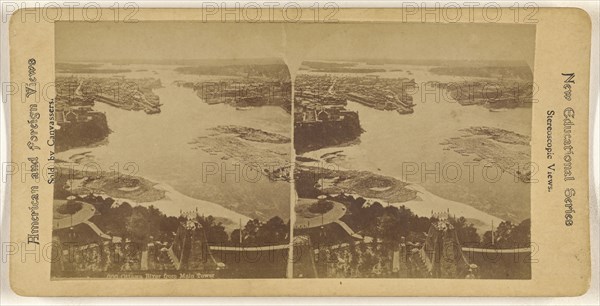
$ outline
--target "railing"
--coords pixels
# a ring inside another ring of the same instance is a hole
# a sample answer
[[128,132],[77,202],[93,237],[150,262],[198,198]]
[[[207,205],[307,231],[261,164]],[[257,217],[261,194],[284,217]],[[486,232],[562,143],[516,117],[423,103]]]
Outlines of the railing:
[[531,248],[527,248],[505,249],[493,249],[473,248],[463,247],[462,250],[463,252],[484,253],[505,254],[524,253],[528,253],[532,252]]
[[276,250],[287,249],[291,246],[287,245],[272,245],[274,246],[252,247],[238,247],[216,246],[209,246],[209,250],[214,251],[233,251],[237,252],[252,251],[267,251]]

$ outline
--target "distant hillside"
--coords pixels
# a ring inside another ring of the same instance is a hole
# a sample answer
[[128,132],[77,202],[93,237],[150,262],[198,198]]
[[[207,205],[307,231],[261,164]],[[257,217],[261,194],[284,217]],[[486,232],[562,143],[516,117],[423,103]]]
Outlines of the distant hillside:
[[286,65],[280,64],[269,64],[261,65],[253,64],[251,65],[234,65],[218,66],[214,65],[192,66],[179,67],[175,69],[178,73],[201,75],[211,75],[234,76],[263,77],[272,78],[284,81],[290,81],[290,76],[289,71]]
[[109,73],[107,74],[120,73],[131,72],[131,69],[111,68],[102,68],[102,64],[66,63],[56,63],[55,67],[57,72],[62,73]]
[[211,66],[244,65],[252,65],[284,64],[283,60],[276,58],[244,58],[222,59],[212,59],[208,58],[204,59],[179,59],[175,58],[159,59],[148,59],[132,58],[130,59],[111,59],[113,60],[103,59],[88,60],[85,62],[90,62],[104,64],[124,65],[131,64],[146,64],[163,65],[202,66],[210,65]]
[[470,77],[481,77],[488,78],[497,77],[527,80],[531,81],[533,78],[533,74],[531,70],[528,66],[516,66],[512,67],[498,66],[476,67],[465,67],[467,66],[451,67],[446,66],[444,67],[435,67],[428,70],[434,74],[443,75],[461,76]]
[[355,59],[336,59],[338,60],[320,59],[319,60],[313,59],[306,62],[329,63],[333,61],[340,63],[343,62],[346,67],[351,66],[355,63],[365,63],[371,65],[396,64],[401,65],[439,66],[452,67],[510,67],[527,66],[526,62],[522,61],[504,60],[459,60],[437,59],[396,59],[359,58]]

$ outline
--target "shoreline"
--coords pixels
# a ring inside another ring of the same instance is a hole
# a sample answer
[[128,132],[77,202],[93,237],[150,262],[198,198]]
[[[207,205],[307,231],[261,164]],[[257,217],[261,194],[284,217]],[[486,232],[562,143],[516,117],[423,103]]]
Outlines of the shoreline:
[[156,184],[153,187],[163,192],[165,196],[160,199],[149,201],[138,201],[124,197],[113,197],[104,192],[92,193],[93,195],[102,197],[103,199],[110,198],[114,200],[116,205],[120,205],[125,202],[134,207],[139,205],[145,207],[153,206],[158,209],[167,216],[179,217],[183,213],[198,210],[199,215],[204,216],[212,216],[218,220],[226,220],[230,222],[223,222],[223,226],[230,231],[239,227],[240,219],[245,225],[251,218],[236,212],[216,203],[190,197],[179,192],[169,185],[162,183],[152,181]]
[[[385,175],[393,178],[406,184],[405,188],[415,191],[417,194],[417,198],[401,202],[394,202],[375,197],[367,197],[363,195],[355,193],[351,193],[352,196],[358,197],[362,197],[371,202],[378,202],[385,206],[386,204],[398,207],[403,206],[411,210],[414,214],[425,217],[431,216],[431,212],[436,213],[445,212],[449,209],[451,214],[455,214],[457,217],[461,216],[467,219],[482,234],[491,228],[492,219],[495,226],[504,220],[472,206],[466,203],[455,201],[438,196],[419,184],[403,181],[399,178],[392,175]],[[303,166],[322,167],[328,169],[332,167],[339,171],[367,171],[374,175],[384,175],[368,170],[353,170],[344,168],[334,163],[329,162],[321,156],[328,156],[329,153],[322,150],[308,152],[313,154],[308,156],[302,155],[304,157],[313,159],[317,157],[317,161],[303,162],[299,162]],[[330,148],[337,152],[341,148]]]
[[[431,215],[431,209],[434,213],[447,212],[458,217],[463,217],[475,227],[481,235],[492,228],[492,221],[495,227],[505,220],[501,219],[469,205],[468,204],[443,198],[432,193],[419,184],[410,184],[406,187],[416,191],[418,195],[418,199],[400,203],[390,203],[390,205],[397,206],[404,206],[409,209],[414,213],[420,216],[426,216]],[[424,202],[430,203],[427,208],[422,206]],[[474,219],[480,222],[473,222]]]
[[[179,217],[181,212],[186,212],[198,210],[199,215],[204,216],[212,216],[218,220],[227,220],[231,222],[223,222],[223,226],[229,231],[239,228],[240,219],[244,226],[251,218],[236,212],[216,203],[190,197],[183,194],[174,189],[173,187],[163,183],[156,182],[155,188],[163,191],[165,196],[161,199],[145,202],[138,202],[125,198],[112,198],[117,203],[126,202],[133,206],[138,205],[146,207],[153,206],[158,209],[167,216]],[[101,193],[97,195],[103,196]]]
[[[178,217],[184,212],[194,211],[197,207],[199,215],[211,215],[218,219],[227,220],[231,222],[223,222],[223,225],[226,229],[231,230],[238,228],[240,220],[245,224],[252,218],[232,210],[220,204],[200,199],[193,198],[178,191],[173,187],[163,182],[147,178],[139,174],[131,177],[142,182],[152,184],[152,189],[163,195],[158,198],[140,199],[124,196],[112,196],[110,191],[102,190],[99,192],[91,192],[96,196],[100,196],[104,198],[110,197],[118,204],[126,202],[133,206],[139,205],[147,207],[152,205],[168,216]],[[79,166],[86,163],[86,159],[90,159],[89,154],[93,154],[90,147],[81,147],[57,153],[57,158],[63,160],[67,163],[74,163]],[[116,188],[121,193],[127,193],[128,191],[121,188]],[[77,162],[72,161],[71,157],[79,157]],[[130,192],[137,192],[141,188],[135,188]]]

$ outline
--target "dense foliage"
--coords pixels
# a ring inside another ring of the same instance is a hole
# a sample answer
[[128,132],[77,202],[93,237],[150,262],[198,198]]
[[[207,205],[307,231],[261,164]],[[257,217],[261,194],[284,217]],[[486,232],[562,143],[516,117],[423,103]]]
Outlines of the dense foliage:
[[[95,206],[98,213],[91,220],[108,235],[126,238],[136,242],[145,243],[153,240],[166,241],[172,240],[183,218],[179,217],[167,216],[154,206],[132,206],[125,202],[115,205],[115,201],[110,198],[103,198],[99,196],[89,195],[81,199]],[[256,219],[249,221],[242,230],[242,244],[255,246],[288,243],[289,227],[280,217],[274,217],[264,223]],[[239,245],[240,237],[240,229],[235,229],[229,236],[224,225],[212,216],[202,216],[198,215],[197,220],[204,230],[208,243],[214,245]]]

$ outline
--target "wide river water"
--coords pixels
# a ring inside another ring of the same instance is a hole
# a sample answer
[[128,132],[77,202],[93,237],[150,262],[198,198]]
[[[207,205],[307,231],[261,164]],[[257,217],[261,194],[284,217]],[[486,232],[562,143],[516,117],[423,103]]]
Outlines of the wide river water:
[[[438,101],[435,100],[434,89],[429,88],[428,94],[423,96],[423,89],[413,96],[415,105],[413,114],[401,115],[394,111],[380,111],[349,100],[347,108],[359,112],[361,127],[366,131],[361,135],[359,143],[340,148],[329,148],[309,153],[310,157],[316,158],[335,151],[343,150],[335,163],[346,169],[368,170],[372,172],[395,177],[423,187],[436,197],[467,204],[485,213],[503,220],[518,222],[530,217],[530,184],[517,181],[509,172],[502,173],[499,180],[495,181],[498,167],[483,169],[488,162],[484,160],[470,166],[474,161],[474,156],[464,156],[452,150],[443,149],[448,146],[439,144],[451,137],[459,137],[462,133],[458,130],[474,126],[485,126],[504,129],[524,135],[531,136],[531,108],[508,109],[498,112],[492,112],[481,106],[463,106],[449,98],[442,92],[438,90]],[[402,68],[403,72],[392,72],[372,73],[384,77],[403,77],[414,78],[417,84],[434,81],[442,82],[457,81],[466,81],[463,77],[441,76],[430,73],[427,66],[385,65],[392,69]],[[429,206],[424,203],[410,203],[411,209],[422,207],[421,213],[439,212],[449,209],[443,203]],[[454,165],[459,165],[462,173],[458,181]],[[485,216],[477,218],[483,223],[490,223],[490,220],[480,220]],[[474,168],[473,175],[469,174],[469,166]],[[413,171],[415,166],[417,173],[409,175],[409,170]],[[439,182],[433,173],[439,173]],[[381,66],[364,66],[376,69]],[[431,174],[423,175],[426,171]],[[445,168],[448,175],[444,175]]]
[[[74,154],[90,151],[95,161],[106,170],[117,163],[121,166],[130,161],[138,165],[138,175],[165,186],[171,199],[153,204],[172,216],[180,210],[206,209],[210,213],[231,219],[239,218],[239,214],[266,219],[278,214],[284,220],[289,219],[290,185],[285,182],[273,182],[264,177],[258,181],[241,179],[237,182],[230,174],[224,181],[220,174],[207,176],[205,172],[207,163],[219,165],[219,170],[234,169],[235,160],[222,160],[219,154],[213,155],[197,149],[190,144],[195,138],[210,133],[209,129],[218,125],[241,125],[290,136],[291,116],[278,107],[260,107],[241,111],[225,104],[210,105],[201,100],[191,89],[175,86],[174,81],[202,81],[201,77],[181,74],[174,71],[177,66],[157,65],[128,65],[115,68],[130,68],[133,72],[117,74],[132,78],[152,77],[161,79],[163,88],[154,90],[163,105],[159,114],[149,115],[141,111],[127,111],[96,102],[95,109],[106,113],[111,132],[106,143],[95,147],[74,149],[59,153],[58,158],[67,159]],[[431,94],[425,99],[420,92],[413,96],[416,105],[413,114],[401,115],[394,111],[379,111],[354,102],[348,102],[348,109],[358,112],[363,130],[359,143],[340,148],[329,148],[307,153],[312,158],[343,149],[343,158],[335,160],[342,168],[364,170],[408,180],[423,193],[419,195],[423,201],[412,201],[406,205],[423,216],[431,210],[441,211],[451,207],[468,214],[471,220],[480,220],[479,227],[487,226],[492,218],[518,222],[530,217],[530,185],[517,181],[508,173],[503,173],[499,181],[490,182],[483,178],[483,161],[476,165],[472,182],[466,166],[461,167],[462,177],[456,182],[445,179],[442,172],[439,183],[432,174],[421,177],[422,170],[435,168],[438,163],[441,169],[450,162],[461,165],[473,162],[473,156],[463,156],[451,150],[446,150],[440,143],[449,138],[460,136],[460,129],[476,126],[488,126],[512,131],[525,135],[531,135],[531,109],[521,108],[492,113],[482,106],[464,106],[443,97],[437,103]],[[403,71],[375,73],[383,77],[413,77],[418,84],[431,81],[464,81],[464,78],[430,74],[426,66],[398,66],[389,68]],[[407,164],[417,165],[419,173],[405,177],[403,170]],[[109,77],[95,73],[96,77]],[[221,211],[218,206],[228,208]]]
[[[184,195],[176,195],[171,197],[189,199],[186,201],[160,201],[165,205],[172,205],[176,207],[159,207],[164,211],[173,212],[194,210],[198,206],[199,212],[203,214],[202,201],[190,201],[189,198],[216,203],[247,216],[267,219],[277,215],[285,220],[289,220],[290,184],[286,182],[271,181],[264,176],[257,180],[257,175],[250,168],[240,167],[236,174],[221,175],[226,171],[232,171],[239,162],[233,159],[221,160],[221,154],[211,154],[199,149],[193,149],[191,142],[197,137],[211,133],[210,128],[220,125],[239,125],[290,136],[291,124],[290,115],[281,108],[272,106],[259,107],[241,111],[226,104],[209,105],[196,95],[192,89],[177,86],[173,82],[177,80],[200,81],[200,77],[180,74],[174,71],[175,66],[155,65],[129,65],[118,67],[131,69],[136,72],[118,74],[130,78],[152,77],[161,79],[163,87],[153,91],[160,97],[161,113],[149,115],[142,111],[128,111],[97,102],[93,108],[98,111],[105,112],[111,132],[105,144],[88,148],[80,148],[62,152],[59,157],[67,160],[73,154],[89,151],[95,161],[106,169],[118,162],[121,168],[126,162],[135,162],[138,167],[137,175],[167,186]],[[111,76],[95,74],[96,78]],[[254,212],[248,207],[255,207]],[[214,166],[218,167],[215,174]]]

